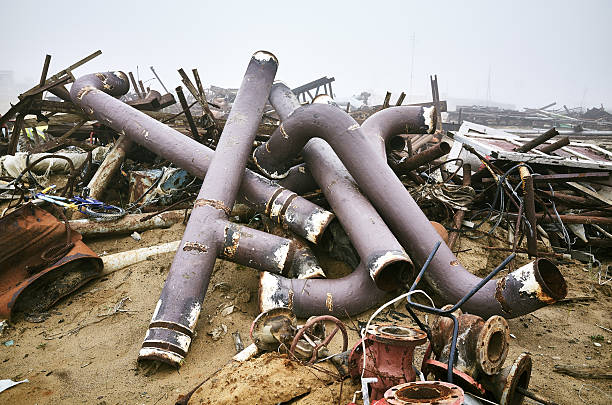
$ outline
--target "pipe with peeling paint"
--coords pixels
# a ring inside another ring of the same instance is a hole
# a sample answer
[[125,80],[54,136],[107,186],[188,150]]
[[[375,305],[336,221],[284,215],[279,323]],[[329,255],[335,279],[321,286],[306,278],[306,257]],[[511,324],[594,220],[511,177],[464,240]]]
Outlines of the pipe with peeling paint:
[[[139,360],[157,360],[179,367],[184,360],[195,332],[195,328],[216,258],[222,254],[233,254],[227,251],[228,241],[234,241],[236,235],[232,230],[233,224],[227,220],[239,190],[241,177],[244,173],[250,149],[255,136],[278,64],[275,56],[265,51],[259,51],[252,56],[208,171],[197,199],[177,253],[174,259],[139,354]],[[276,259],[280,265],[286,262],[288,253],[293,246],[288,240],[285,247],[276,251]]]
[[[430,133],[434,131],[436,116],[434,107],[399,106],[387,108],[376,113],[366,119],[361,126],[375,150],[386,160],[386,147],[394,136],[406,132],[415,134]],[[286,177],[278,181],[282,186],[301,194],[312,191],[318,188],[310,176],[304,165],[298,165],[290,169]],[[291,103],[286,102],[278,108],[285,111],[293,111],[295,106],[291,107]],[[287,92],[283,89],[283,97],[289,97]],[[326,97],[332,99],[326,95],[319,95],[319,99]]]
[[[376,208],[417,266],[422,266],[432,249],[441,238],[405,188],[383,158],[372,148],[369,137],[348,114],[332,106],[315,104],[299,108],[275,130],[269,141],[257,148],[253,155],[255,162],[262,171],[273,178],[282,178],[289,168],[287,163],[299,153],[312,136],[316,136],[328,142],[359,186]],[[462,306],[464,311],[486,317],[498,315],[510,318],[526,314],[564,297],[567,290],[565,281],[556,266],[549,262],[539,267],[536,262],[530,269],[520,274],[514,272],[498,280],[491,280]],[[481,279],[467,271],[459,262],[446,244],[442,243],[424,278],[445,303],[455,303],[474,287]],[[527,279],[537,281],[527,285]]]
[[[367,271],[375,281],[378,287],[386,291],[395,290],[401,285],[399,280],[409,278],[414,268],[411,260],[370,202],[360,191],[354,180],[329,145],[321,139],[314,138],[309,140],[302,151],[302,155],[312,175],[321,188],[327,200],[343,226]],[[281,82],[275,82],[270,93],[270,102],[283,122],[294,112],[300,108],[300,103],[288,86]],[[333,101],[328,95],[316,97],[313,102],[329,104]],[[344,293],[340,291],[335,292],[339,295]]]
[[[177,131],[118,100],[112,97],[124,94],[129,88],[127,77],[123,72],[108,72],[87,75],[78,79],[71,87],[71,96],[74,103],[98,120],[133,141],[138,143],[198,177],[204,178],[215,152],[211,149],[185,136]],[[297,234],[314,243],[318,242],[329,224],[334,218],[333,214],[325,210],[271,181],[245,168],[245,172],[240,188],[241,200],[259,212],[265,213]]]

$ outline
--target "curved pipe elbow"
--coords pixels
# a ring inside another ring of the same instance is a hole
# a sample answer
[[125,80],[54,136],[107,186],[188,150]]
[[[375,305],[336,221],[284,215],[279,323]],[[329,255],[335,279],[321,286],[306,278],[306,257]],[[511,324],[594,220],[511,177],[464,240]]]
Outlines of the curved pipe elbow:
[[361,128],[368,136],[374,148],[382,157],[386,158],[386,148],[393,136],[404,133],[413,134],[434,133],[436,126],[436,116],[435,107],[403,106],[397,106],[384,109],[375,113],[369,117],[362,123]]
[[341,317],[357,315],[377,305],[385,297],[386,292],[378,289],[362,263],[349,275],[339,279],[289,279],[275,274],[264,272],[260,274],[260,287],[259,296],[260,308],[262,312],[272,308],[281,307],[286,307],[290,309],[299,317],[306,317],[325,314]]
[[113,72],[102,72],[85,75],[77,79],[72,85],[70,90],[70,94],[72,101],[79,106],[83,97],[92,91],[101,91],[114,97],[119,97],[127,93],[130,87],[127,75],[121,71],[115,71]]

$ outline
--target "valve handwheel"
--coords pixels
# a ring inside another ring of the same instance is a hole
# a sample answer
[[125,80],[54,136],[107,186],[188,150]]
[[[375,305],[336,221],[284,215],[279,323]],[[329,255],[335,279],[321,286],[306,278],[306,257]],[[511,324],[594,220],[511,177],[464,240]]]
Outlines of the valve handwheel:
[[329,315],[323,315],[311,319],[299,329],[294,338],[290,348],[290,352],[295,358],[295,350],[299,341],[307,331],[320,322],[329,321],[335,324],[334,330],[312,349],[312,356],[308,364],[313,364],[316,360],[319,349],[324,346],[326,347],[340,329],[343,339],[342,353],[346,351],[348,347],[348,334],[345,325],[338,319]]

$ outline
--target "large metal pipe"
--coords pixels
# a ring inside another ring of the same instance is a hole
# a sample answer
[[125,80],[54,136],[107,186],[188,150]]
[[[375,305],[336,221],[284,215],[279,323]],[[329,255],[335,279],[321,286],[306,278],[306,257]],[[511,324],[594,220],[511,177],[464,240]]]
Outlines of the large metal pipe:
[[[197,198],[178,251],[174,259],[139,354],[139,360],[159,360],[179,367],[184,360],[195,332],[195,328],[216,258],[222,254],[225,241],[234,239],[235,235],[229,233],[228,228],[235,225],[227,220],[237,195],[248,158],[278,64],[275,56],[265,51],[259,51],[252,56],[203,184]],[[278,256],[286,256],[291,247],[291,242],[287,240],[285,249],[277,251]]]
[[[104,124],[150,150],[200,178],[204,178],[215,152],[207,147],[120,101],[112,97],[126,93],[129,86],[126,75],[121,72],[108,72],[83,76],[72,85],[71,96],[74,103]],[[259,212],[263,212],[295,233],[314,243],[319,241],[325,230],[334,217],[329,211],[325,210],[271,181],[249,170],[245,170],[240,189],[241,200]]]
[[[387,163],[370,145],[369,138],[355,121],[349,115],[337,108],[326,105],[316,104],[299,108],[281,124],[266,143],[257,148],[254,153],[254,161],[262,171],[273,178],[282,178],[289,169],[287,162],[298,154],[312,136],[320,137],[329,143],[362,190],[372,202],[417,266],[423,265],[432,248],[441,238]],[[559,270],[551,262],[539,266],[534,261],[529,271],[517,271],[497,280],[491,280],[462,306],[465,311],[485,317],[499,315],[510,318],[526,314],[564,297],[566,293],[566,284]],[[442,243],[424,279],[445,303],[455,303],[474,287],[481,279],[467,271],[458,261],[446,244]]]
[[[379,288],[389,291],[397,289],[400,285],[399,280],[408,278],[413,269],[412,261],[370,202],[360,191],[356,183],[329,145],[321,139],[314,138],[308,141],[302,151],[303,158],[330,205],[341,223],[367,270]],[[282,120],[288,119],[292,113],[300,108],[300,103],[289,87],[282,83],[278,82],[273,85],[270,95],[270,102]],[[315,98],[327,104],[328,95]]]
[[[362,125],[362,130],[366,132],[374,148],[386,159],[386,153],[385,148],[391,141],[394,136],[408,132],[415,134],[434,132],[436,116],[434,107],[402,106],[396,106],[379,111],[366,119]],[[305,193],[316,189],[315,182],[310,179],[307,170],[306,172],[301,164],[290,169],[286,177],[279,181],[279,184],[298,193]],[[287,110],[287,106],[281,106],[278,108]],[[286,90],[283,96],[287,97]]]
[[433,133],[436,127],[436,116],[434,107],[402,106],[388,108],[377,112],[366,119],[361,126],[362,130],[370,137],[370,141],[379,155],[386,159],[386,148],[392,137],[399,134],[418,134]]
[[570,144],[570,140],[568,136],[564,136],[557,141],[551,144],[547,144],[536,149],[547,154],[550,154],[555,151],[561,148]]

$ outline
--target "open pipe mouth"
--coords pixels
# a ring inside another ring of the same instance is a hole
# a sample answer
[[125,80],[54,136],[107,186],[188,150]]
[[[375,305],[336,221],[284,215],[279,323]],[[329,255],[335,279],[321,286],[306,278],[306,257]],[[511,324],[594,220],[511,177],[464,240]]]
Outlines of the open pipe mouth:
[[485,322],[479,335],[476,345],[478,365],[485,374],[492,375],[498,373],[501,369],[507,357],[509,348],[509,327],[507,321],[500,316],[493,316]]
[[567,294],[567,285],[563,276],[556,265],[547,259],[541,258],[535,261],[534,268],[535,278],[540,285],[543,292],[556,301],[564,298]]
[[401,151],[406,149],[407,143],[406,139],[402,136],[393,136],[389,141],[388,145],[391,150],[396,151]]
[[379,333],[395,337],[412,337],[417,335],[416,331],[410,328],[394,325],[386,325],[382,326],[379,326],[377,329]]
[[464,397],[463,390],[457,386],[449,383],[434,381],[425,381],[423,382],[414,382],[399,385],[388,390],[385,394],[385,398],[392,404],[441,404],[449,405],[462,404]]
[[404,254],[393,254],[390,252],[373,261],[370,266],[370,274],[378,287],[379,288],[384,291],[392,291],[397,289],[409,280],[411,275],[414,273],[414,266],[412,262],[407,259],[408,256]]

